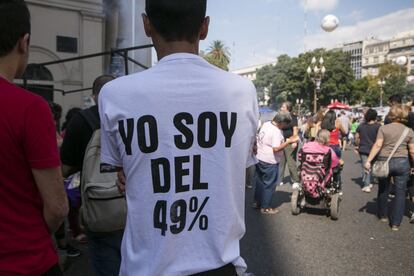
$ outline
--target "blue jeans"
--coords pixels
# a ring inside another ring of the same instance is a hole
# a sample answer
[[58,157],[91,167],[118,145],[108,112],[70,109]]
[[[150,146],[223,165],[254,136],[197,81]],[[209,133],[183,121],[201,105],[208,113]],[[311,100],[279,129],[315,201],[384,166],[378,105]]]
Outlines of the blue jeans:
[[364,166],[367,160],[368,156],[369,155],[361,154],[360,152],[360,157],[362,169],[362,173],[364,185],[364,187],[368,187],[371,183],[372,175],[371,170],[370,172],[366,172],[366,169],[365,171]]
[[279,164],[271,164],[260,161],[256,165],[255,178],[256,183],[255,192],[255,201],[260,205],[262,209],[271,208],[271,201],[276,184],[278,176]]
[[93,271],[94,276],[118,276],[120,268],[121,262],[121,246],[124,230],[119,231],[106,233],[87,232],[87,236],[89,241],[89,246]]
[[390,218],[391,225],[399,226],[402,221],[405,209],[406,193],[407,183],[410,178],[410,163],[408,158],[391,158],[389,165],[389,177],[385,178],[379,178],[379,185],[377,205],[378,209],[377,212],[379,218],[384,218],[388,217],[388,197],[390,186],[390,178],[393,177],[394,183],[395,196],[392,202],[392,210]]
[[335,153],[340,160],[342,156],[342,154],[341,149],[339,145],[330,145],[331,148]]

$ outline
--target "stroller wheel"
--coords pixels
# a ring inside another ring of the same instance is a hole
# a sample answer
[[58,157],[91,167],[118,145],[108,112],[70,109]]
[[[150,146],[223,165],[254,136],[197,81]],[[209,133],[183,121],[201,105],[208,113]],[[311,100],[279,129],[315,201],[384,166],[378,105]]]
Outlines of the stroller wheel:
[[300,211],[299,204],[298,205],[299,197],[299,192],[298,190],[294,190],[291,197],[291,204],[292,214],[295,215],[299,215]]
[[339,216],[339,206],[340,200],[339,193],[335,193],[332,197],[331,199],[330,208],[331,219],[334,220],[338,220]]

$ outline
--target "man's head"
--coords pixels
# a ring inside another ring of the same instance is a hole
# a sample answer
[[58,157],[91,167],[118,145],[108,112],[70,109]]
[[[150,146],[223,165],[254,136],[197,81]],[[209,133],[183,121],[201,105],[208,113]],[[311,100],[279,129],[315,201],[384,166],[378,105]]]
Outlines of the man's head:
[[24,72],[27,65],[31,27],[30,20],[30,13],[24,1],[22,0],[0,0],[0,60],[7,58],[7,64],[13,68],[15,77],[20,77]]
[[208,31],[209,18],[206,15],[207,0],[173,0],[146,0],[146,14],[143,15],[144,25],[147,36],[152,37],[155,45],[160,39],[164,42],[177,42],[184,41],[194,44],[206,38]]
[[110,75],[103,75],[96,78],[93,84],[92,92],[92,96],[96,104],[97,102],[98,104],[98,97],[101,90],[105,84],[115,79],[116,78]]
[[395,94],[391,96],[390,96],[388,100],[388,105],[391,106],[398,104],[402,104],[402,97],[400,95],[396,94]]
[[285,112],[292,112],[293,107],[291,102],[285,101],[287,102],[284,102],[281,106],[280,111]]
[[275,117],[273,119],[274,124],[280,129],[284,129],[287,125],[291,123],[292,119],[292,118],[289,112],[282,111],[278,113],[277,113]]

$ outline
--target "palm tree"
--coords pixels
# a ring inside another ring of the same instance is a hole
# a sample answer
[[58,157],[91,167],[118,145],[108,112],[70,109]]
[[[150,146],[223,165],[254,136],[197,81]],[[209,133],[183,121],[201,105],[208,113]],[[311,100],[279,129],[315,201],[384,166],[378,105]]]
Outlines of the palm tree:
[[208,52],[204,57],[207,61],[216,66],[222,69],[227,71],[229,70],[228,66],[230,62],[230,57],[231,55],[228,48],[225,46],[224,42],[223,42],[219,40],[214,40],[211,44],[208,49]]

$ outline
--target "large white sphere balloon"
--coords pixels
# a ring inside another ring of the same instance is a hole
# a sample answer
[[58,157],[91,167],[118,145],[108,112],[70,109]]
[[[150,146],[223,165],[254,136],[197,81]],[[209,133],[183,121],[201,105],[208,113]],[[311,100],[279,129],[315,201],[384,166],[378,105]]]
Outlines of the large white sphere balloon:
[[339,19],[334,15],[328,15],[324,17],[321,24],[321,28],[325,31],[327,32],[331,32],[335,30],[339,25]]
[[397,65],[402,66],[406,65],[408,61],[407,57],[405,56],[401,56],[397,58],[396,61]]

